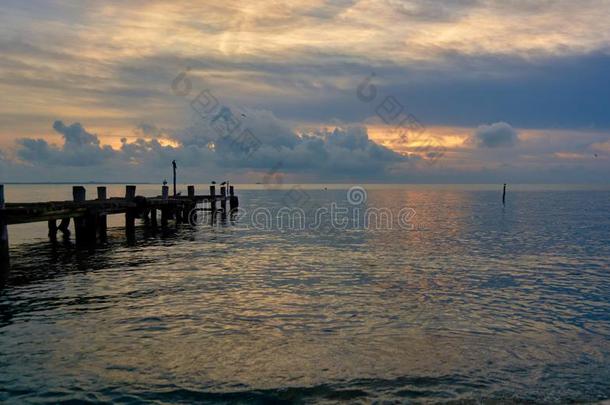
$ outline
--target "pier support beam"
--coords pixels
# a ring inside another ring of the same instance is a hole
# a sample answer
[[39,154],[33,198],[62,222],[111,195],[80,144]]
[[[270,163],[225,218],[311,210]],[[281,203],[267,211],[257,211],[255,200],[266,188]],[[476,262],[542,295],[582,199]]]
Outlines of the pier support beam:
[[210,189],[210,207],[212,214],[215,214],[216,212],[217,207],[216,202],[216,189],[215,185],[211,185],[209,189]]
[[157,228],[158,225],[157,220],[157,210],[154,208],[153,207],[150,211],[150,226],[153,228]]
[[61,219],[60,224],[57,229],[62,232],[64,239],[68,239],[70,236],[70,232],[69,228],[70,222],[70,217]]
[[[169,214],[169,210],[168,208],[164,206],[161,210],[161,228],[166,229],[168,224]],[[167,201],[169,197],[169,187],[167,186],[162,186],[162,200]]]
[[[8,221],[0,211],[0,278],[2,278],[2,275],[8,273],[10,263],[9,254],[8,225],[7,227]],[[4,185],[0,185],[0,210],[5,209]]]
[[[126,212],[125,217],[125,222],[126,232],[128,239],[132,239],[135,235],[135,226],[136,210],[129,207]],[[135,199],[136,191],[136,185],[126,185],[125,198],[128,201],[132,201]]]
[[[105,242],[107,239],[107,215],[99,215],[97,219],[98,230],[99,238],[101,242]],[[107,190],[105,186],[97,187],[97,199],[102,201],[107,199]]]
[[54,219],[48,221],[48,236],[51,242],[56,242],[57,240],[57,229],[58,231],[56,219],[55,221]]
[[195,186],[190,184],[187,188],[188,192],[187,193],[190,200],[184,204],[182,214],[183,222],[191,224],[191,220],[190,215],[192,211],[196,206],[195,199]]
[[[74,217],[75,231],[75,237],[77,245],[83,245],[86,238],[86,234],[85,217]],[[73,186],[73,202],[84,202],[86,199],[86,191],[84,187],[80,186]]]
[[239,206],[239,202],[238,197],[234,195],[234,186],[230,186],[229,189],[229,201],[230,211],[232,212],[238,208]]
[[223,214],[226,214],[226,192],[226,188],[225,186],[221,186],[220,190],[221,198],[221,208],[223,212]]

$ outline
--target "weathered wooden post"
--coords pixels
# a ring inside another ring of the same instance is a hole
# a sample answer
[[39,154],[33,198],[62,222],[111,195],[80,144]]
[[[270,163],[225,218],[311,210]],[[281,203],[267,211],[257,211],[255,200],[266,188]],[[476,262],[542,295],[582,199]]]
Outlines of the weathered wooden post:
[[211,212],[214,213],[215,213],[217,208],[216,201],[216,190],[215,185],[211,185],[209,189],[210,191],[210,204]]
[[226,188],[225,186],[221,186],[220,190],[221,194],[221,208],[224,214],[225,212],[226,214]]
[[0,185],[0,275],[7,273],[10,265],[9,247],[8,232],[8,220],[3,212],[5,205],[4,189],[4,185]]
[[[97,219],[98,225],[99,235],[100,241],[104,242],[107,238],[107,215],[99,215]],[[97,200],[103,201],[107,199],[107,189],[103,186],[99,186],[97,189]]]
[[504,206],[506,202],[506,188],[507,186],[505,182],[503,186],[503,189],[502,202]]
[[[167,228],[169,216],[169,210],[167,206],[163,206],[161,209],[161,225],[163,229]],[[169,197],[169,187],[165,185],[163,186],[162,187],[162,200],[167,201]]]
[[[84,243],[86,236],[85,218],[81,216],[82,217],[74,217],[75,231],[75,237],[77,245],[81,245]],[[82,186],[73,186],[73,201],[79,203],[86,201],[86,189]]]
[[157,211],[155,208],[151,208],[150,213],[150,226],[153,228],[157,228],[158,224],[157,221]]
[[53,219],[48,221],[48,236],[50,240],[50,241],[55,242],[57,239],[57,229],[58,231],[57,223],[55,219]]
[[187,188],[187,192],[189,199],[189,201],[184,205],[183,212],[183,218],[184,222],[186,222],[190,223],[191,221],[190,215],[192,211],[196,206],[195,195],[195,186],[190,184]]
[[172,161],[173,175],[173,196],[176,197],[177,195],[177,184],[176,173],[177,165],[175,160]]
[[[127,208],[125,216],[125,223],[126,231],[128,238],[134,237],[135,232],[135,228],[136,208]],[[130,202],[134,200],[136,195],[136,185],[127,185],[125,192],[125,200],[130,201]]]
[[230,210],[231,212],[235,210],[239,207],[239,202],[238,197],[234,195],[234,188],[235,187],[231,186],[229,188],[229,198]]
[[70,236],[70,232],[69,228],[70,222],[70,217],[66,217],[68,218],[62,218],[58,227],[58,230],[62,232],[64,239],[68,239]]

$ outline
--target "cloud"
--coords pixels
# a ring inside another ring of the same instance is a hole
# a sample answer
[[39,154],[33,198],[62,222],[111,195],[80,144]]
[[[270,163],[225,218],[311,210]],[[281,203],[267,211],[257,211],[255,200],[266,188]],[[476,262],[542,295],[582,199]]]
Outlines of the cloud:
[[482,125],[478,127],[473,136],[472,142],[481,148],[494,148],[511,147],[516,145],[519,139],[518,132],[510,125],[504,122],[499,122],[489,125]]
[[160,137],[164,136],[164,130],[160,128],[153,124],[144,123],[140,123],[136,128],[134,132],[138,135],[152,137]]
[[[64,142],[61,146],[53,145],[42,139],[24,138],[18,139],[17,157],[34,167],[85,167],[98,168],[101,173],[111,169],[157,176],[173,160],[177,160],[181,168],[203,168],[217,172],[228,170],[264,174],[274,170],[289,174],[306,174],[321,179],[344,179],[357,175],[366,178],[382,179],[390,173],[394,165],[406,162],[407,158],[371,140],[365,127],[355,126],[339,127],[300,134],[293,130],[288,123],[279,119],[267,110],[247,110],[237,134],[246,129],[252,138],[251,147],[245,148],[242,139],[235,135],[220,136],[213,120],[200,121],[196,126],[166,133],[176,145],[163,145],[156,139],[147,140],[140,137],[131,143],[124,137],[118,149],[101,144],[98,136],[89,132],[78,122],[68,126],[57,120],[52,127],[63,136]],[[225,111],[232,115],[231,108],[223,107]],[[147,129],[156,128],[153,124],[148,124]]]
[[18,153],[18,157],[31,163],[47,165],[80,166],[92,166],[97,165],[115,157],[116,151],[109,146],[102,146],[97,135],[92,134],[86,131],[80,123],[75,123],[67,127],[62,121],[55,121],[52,128],[57,132],[61,134],[64,140],[64,144],[60,147],[48,144],[48,142],[42,139],[23,138],[16,140],[19,146]]

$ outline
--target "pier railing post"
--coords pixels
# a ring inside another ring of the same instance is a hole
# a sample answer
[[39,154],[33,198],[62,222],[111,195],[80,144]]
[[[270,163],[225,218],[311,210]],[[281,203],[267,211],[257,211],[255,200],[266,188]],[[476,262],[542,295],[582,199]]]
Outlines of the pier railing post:
[[[4,213],[0,212],[0,275],[7,273],[10,265],[9,251],[8,228],[8,221],[5,217]],[[0,185],[0,210],[4,210],[5,206],[4,189],[4,185]]]
[[[107,237],[107,215],[98,215],[98,223],[99,237],[102,242],[106,241]],[[107,199],[107,188],[103,186],[99,186],[101,187],[97,187],[97,199],[102,201]]]
[[[75,237],[77,245],[82,245],[85,239],[86,232],[85,225],[85,217],[74,217],[75,231]],[[73,202],[82,202],[86,201],[86,189],[82,186],[73,186]]]

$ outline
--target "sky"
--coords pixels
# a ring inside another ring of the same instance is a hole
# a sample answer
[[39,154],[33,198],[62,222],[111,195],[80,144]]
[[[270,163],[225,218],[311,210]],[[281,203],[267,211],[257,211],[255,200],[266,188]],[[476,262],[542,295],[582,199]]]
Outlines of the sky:
[[186,1],[32,1],[3,0],[0,15],[0,182],[72,181],[159,182],[171,175],[171,160],[177,161],[181,181],[199,183],[226,178],[236,182],[405,183],[608,183],[610,164],[610,40],[610,0],[402,0]]

